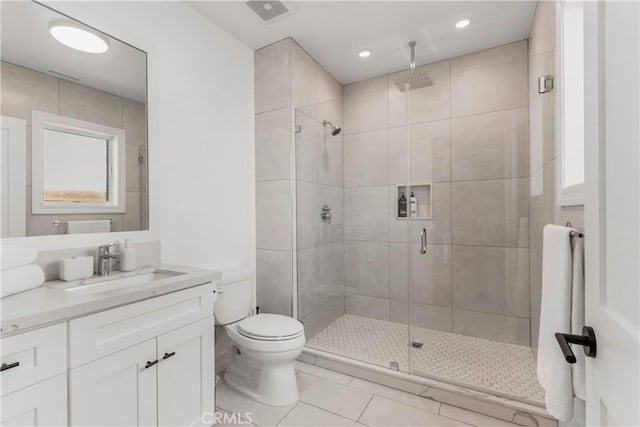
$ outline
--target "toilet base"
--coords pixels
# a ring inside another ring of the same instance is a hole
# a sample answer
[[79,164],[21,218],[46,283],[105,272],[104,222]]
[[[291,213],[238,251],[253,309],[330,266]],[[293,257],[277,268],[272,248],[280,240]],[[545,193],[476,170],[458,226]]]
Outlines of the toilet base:
[[230,359],[227,371],[224,376],[225,383],[232,389],[256,401],[273,406],[289,406],[299,401],[299,396],[294,366],[294,361],[296,357],[292,354],[280,361],[271,360],[264,362],[260,362],[251,357],[250,350],[240,350],[235,345],[230,352]]

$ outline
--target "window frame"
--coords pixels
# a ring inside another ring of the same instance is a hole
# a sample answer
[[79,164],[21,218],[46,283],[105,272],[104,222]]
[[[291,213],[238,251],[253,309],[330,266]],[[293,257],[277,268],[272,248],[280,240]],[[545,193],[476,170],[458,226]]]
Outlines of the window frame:
[[[32,113],[32,214],[87,214],[124,213],[126,209],[126,135],[125,130],[35,110]],[[43,174],[44,160],[43,156],[44,130],[56,131],[106,140],[108,145],[108,200],[104,202],[55,201],[43,201]]]

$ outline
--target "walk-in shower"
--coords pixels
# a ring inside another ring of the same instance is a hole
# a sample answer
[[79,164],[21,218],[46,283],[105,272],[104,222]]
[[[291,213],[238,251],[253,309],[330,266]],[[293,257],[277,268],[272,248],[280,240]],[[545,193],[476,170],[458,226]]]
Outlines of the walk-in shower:
[[[537,321],[529,306],[535,296],[529,285],[529,221],[527,45],[524,41],[344,86],[342,103],[320,104],[296,109],[296,235],[297,317],[305,324],[308,351],[341,357],[524,402],[542,407],[544,395],[535,378],[534,350]],[[332,219],[326,222],[322,216],[330,206]],[[342,123],[341,130],[330,123]]]

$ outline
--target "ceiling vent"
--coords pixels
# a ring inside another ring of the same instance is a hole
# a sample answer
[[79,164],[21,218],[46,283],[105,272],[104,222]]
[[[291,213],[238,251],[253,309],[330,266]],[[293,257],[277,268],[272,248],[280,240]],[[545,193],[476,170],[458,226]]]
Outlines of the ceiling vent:
[[277,17],[285,14],[289,11],[281,1],[247,1],[246,3],[263,21],[267,22]]

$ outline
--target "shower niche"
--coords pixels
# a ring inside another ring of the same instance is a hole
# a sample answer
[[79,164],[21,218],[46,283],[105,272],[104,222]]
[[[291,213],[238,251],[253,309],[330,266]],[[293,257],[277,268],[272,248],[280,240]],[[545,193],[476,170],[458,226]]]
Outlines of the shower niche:
[[[432,183],[426,183],[422,184],[412,184],[409,188],[405,185],[396,185],[396,193],[395,204],[396,220],[417,219],[427,220],[433,218],[433,210],[432,187]],[[404,194],[406,201],[406,216],[400,216],[399,202],[402,196]],[[411,192],[416,199],[416,203],[417,213],[412,216],[411,213]]]

